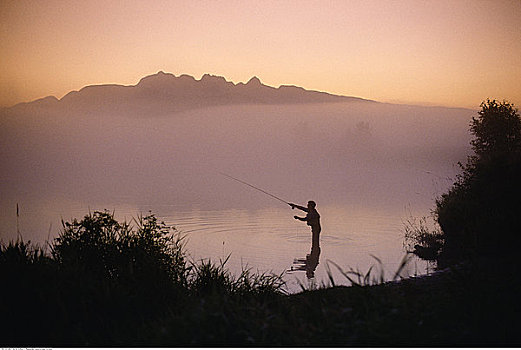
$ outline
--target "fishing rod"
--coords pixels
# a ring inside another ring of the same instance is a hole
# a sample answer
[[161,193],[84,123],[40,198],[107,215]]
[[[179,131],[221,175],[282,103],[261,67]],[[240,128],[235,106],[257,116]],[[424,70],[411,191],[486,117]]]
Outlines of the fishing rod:
[[264,190],[257,187],[246,182],[236,178],[230,175],[220,172],[218,172],[222,175],[241,183],[255,189],[276,199],[286,204],[291,205],[290,203]]

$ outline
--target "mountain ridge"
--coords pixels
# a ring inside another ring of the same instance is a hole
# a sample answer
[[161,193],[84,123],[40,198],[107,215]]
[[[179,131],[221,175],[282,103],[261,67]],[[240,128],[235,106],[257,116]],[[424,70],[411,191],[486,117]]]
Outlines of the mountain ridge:
[[193,109],[216,106],[248,104],[265,104],[269,105],[344,102],[356,102],[377,103],[376,101],[355,97],[338,95],[312,90],[308,90],[298,86],[290,85],[282,85],[275,87],[263,84],[256,75],[245,82],[233,83],[222,76],[205,74],[198,80],[187,74],[176,75],[160,71],[142,78],[134,85],[106,84],[88,85],[78,90],[71,91],[59,99],[53,96],[49,96],[28,102],[23,102],[3,109],[12,112],[23,112],[27,110],[59,110],[70,112],[97,113],[102,112],[123,113],[127,108],[137,113],[170,113]]

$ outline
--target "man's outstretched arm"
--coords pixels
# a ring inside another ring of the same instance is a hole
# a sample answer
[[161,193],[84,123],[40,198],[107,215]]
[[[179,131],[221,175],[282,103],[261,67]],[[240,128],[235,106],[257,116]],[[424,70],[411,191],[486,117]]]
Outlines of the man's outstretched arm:
[[301,210],[307,212],[309,211],[307,207],[302,207],[304,206],[297,205],[293,203],[287,203],[293,208],[291,209],[295,209],[296,208]]

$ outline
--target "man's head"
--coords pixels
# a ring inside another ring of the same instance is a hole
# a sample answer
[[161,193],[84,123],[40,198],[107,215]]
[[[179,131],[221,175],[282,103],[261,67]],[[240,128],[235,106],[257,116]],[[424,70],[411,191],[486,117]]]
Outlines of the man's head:
[[316,203],[314,201],[310,200],[309,202],[308,200],[307,207],[310,209],[314,209],[316,207]]

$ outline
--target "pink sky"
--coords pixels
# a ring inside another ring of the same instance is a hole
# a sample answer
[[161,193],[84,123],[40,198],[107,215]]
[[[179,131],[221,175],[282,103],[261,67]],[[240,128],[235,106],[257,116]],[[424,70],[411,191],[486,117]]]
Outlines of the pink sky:
[[383,101],[478,108],[481,101],[487,98],[506,99],[517,105],[521,104],[521,1],[513,0],[475,1],[451,0],[371,1],[353,0],[331,1],[111,1],[3,0],[0,5],[0,107],[51,95],[60,98],[69,91],[79,89],[87,85],[109,83],[134,85],[144,76],[161,70],[178,75],[185,73],[199,78],[205,73],[220,75],[234,82],[245,82],[255,74],[267,85],[293,84],[310,89]]

